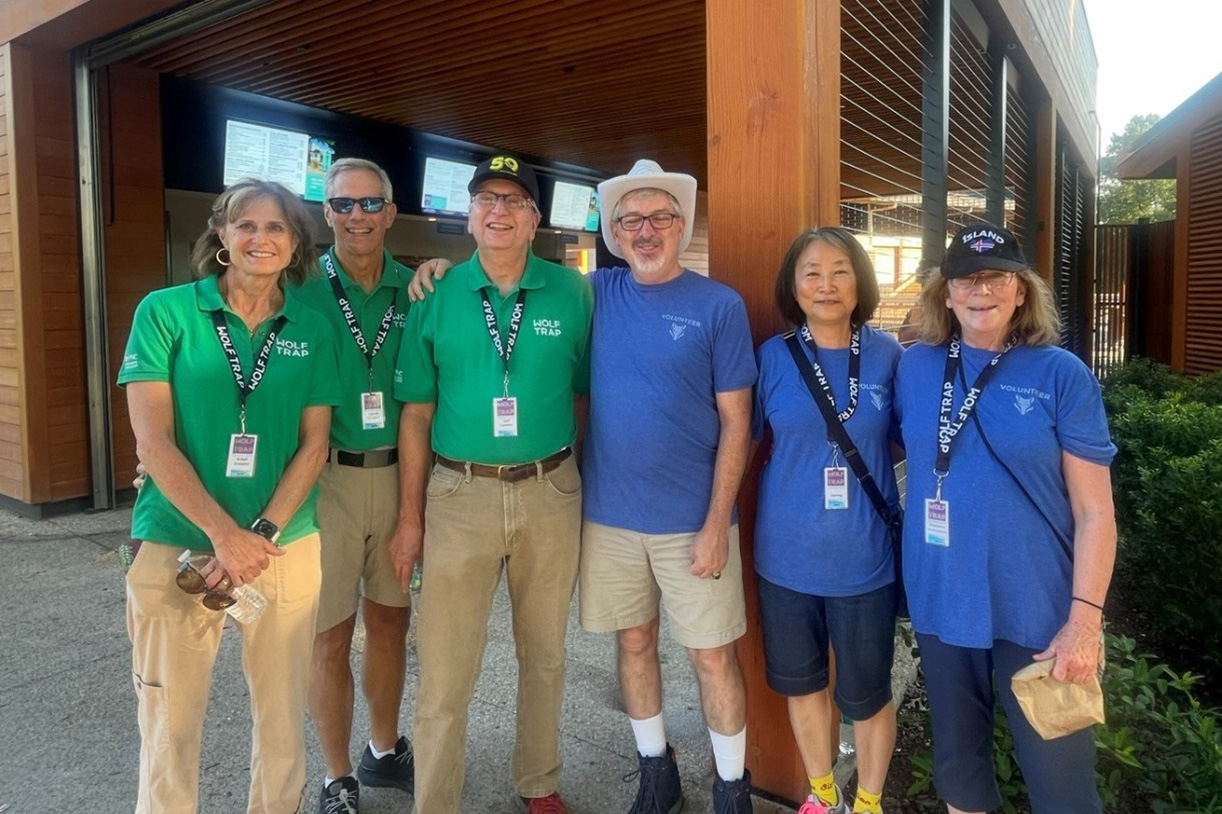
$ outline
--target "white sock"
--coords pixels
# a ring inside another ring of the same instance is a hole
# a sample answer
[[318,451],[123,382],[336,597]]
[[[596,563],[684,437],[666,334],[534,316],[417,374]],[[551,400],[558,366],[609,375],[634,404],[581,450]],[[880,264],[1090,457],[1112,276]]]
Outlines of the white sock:
[[[327,776],[324,777],[323,787],[324,789],[328,787],[337,780],[342,778],[338,778]],[[351,777],[351,773],[343,776],[341,777]]]
[[396,749],[397,744],[386,751],[379,751],[371,739],[369,742],[369,748],[375,759],[380,759],[388,755],[394,754]]
[[663,719],[663,715],[660,713],[650,718],[641,720],[629,718],[636,742],[636,747],[639,754],[644,757],[660,757],[666,755],[666,738]]
[[726,782],[740,779],[744,776],[745,762],[746,727],[735,735],[723,735],[709,729],[710,737],[714,754],[716,767],[719,777]]

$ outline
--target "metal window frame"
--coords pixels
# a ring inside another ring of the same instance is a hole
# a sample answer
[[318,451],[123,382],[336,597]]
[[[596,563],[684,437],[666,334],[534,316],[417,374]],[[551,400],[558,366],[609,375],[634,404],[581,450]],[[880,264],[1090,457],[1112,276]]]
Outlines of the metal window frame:
[[198,0],[80,47],[72,52],[75,99],[75,130],[78,166],[79,218],[85,325],[85,351],[93,509],[113,509],[115,502],[112,451],[112,414],[107,316],[104,230],[96,73],[99,69],[177,37],[193,33],[276,0]]

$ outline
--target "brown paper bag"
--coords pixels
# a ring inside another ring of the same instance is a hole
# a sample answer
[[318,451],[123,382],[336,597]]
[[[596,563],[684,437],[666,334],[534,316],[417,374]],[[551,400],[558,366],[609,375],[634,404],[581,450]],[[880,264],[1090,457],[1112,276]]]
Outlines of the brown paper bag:
[[1104,701],[1098,675],[1093,675],[1087,683],[1079,684],[1055,680],[1051,675],[1056,659],[1035,662],[1013,674],[1011,687],[1028,722],[1046,740],[1072,734],[1096,723],[1105,723]]

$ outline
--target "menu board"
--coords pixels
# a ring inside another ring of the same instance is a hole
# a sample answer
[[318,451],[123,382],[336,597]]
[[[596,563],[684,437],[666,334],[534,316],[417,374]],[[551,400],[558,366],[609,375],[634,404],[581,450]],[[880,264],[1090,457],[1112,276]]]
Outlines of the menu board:
[[301,133],[245,122],[228,120],[226,126],[223,185],[228,186],[243,178],[251,177],[280,183],[294,193],[312,201],[323,201],[323,181],[334,157],[335,147],[331,141]]
[[557,181],[554,186],[549,222],[553,228],[566,228],[590,231],[599,231],[599,207],[595,188],[561,181]]
[[472,164],[447,160],[428,156],[425,161],[421,205],[422,212],[434,214],[466,215],[470,201],[468,185],[474,174],[476,166]]

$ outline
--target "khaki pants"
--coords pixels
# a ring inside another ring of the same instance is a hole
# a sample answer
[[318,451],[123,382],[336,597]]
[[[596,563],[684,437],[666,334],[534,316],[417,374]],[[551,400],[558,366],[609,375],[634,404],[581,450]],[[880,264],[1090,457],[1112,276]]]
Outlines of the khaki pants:
[[[214,664],[227,614],[203,607],[200,596],[185,594],[174,582],[180,546],[145,543],[127,576],[127,626],[132,645],[132,673],[137,696],[141,744],[137,814],[194,814],[197,810],[201,741]],[[305,786],[304,716],[320,579],[318,534],[293,541],[252,584],[268,599],[267,609],[253,624],[237,625],[242,637],[244,671],[250,695],[253,724],[248,814],[293,814],[300,810]]]
[[459,811],[465,772],[468,708],[481,667],[493,597],[504,568],[511,602],[516,653],[519,666],[516,743],[512,763],[515,791],[523,797],[542,797],[556,791],[562,765],[558,737],[565,671],[565,634],[577,574],[581,515],[581,481],[572,457],[551,472],[514,483],[469,476],[436,465],[429,480],[424,549],[425,567],[418,619],[419,688],[417,693],[414,741],[418,747],[415,771],[415,813],[420,814],[455,814]]

